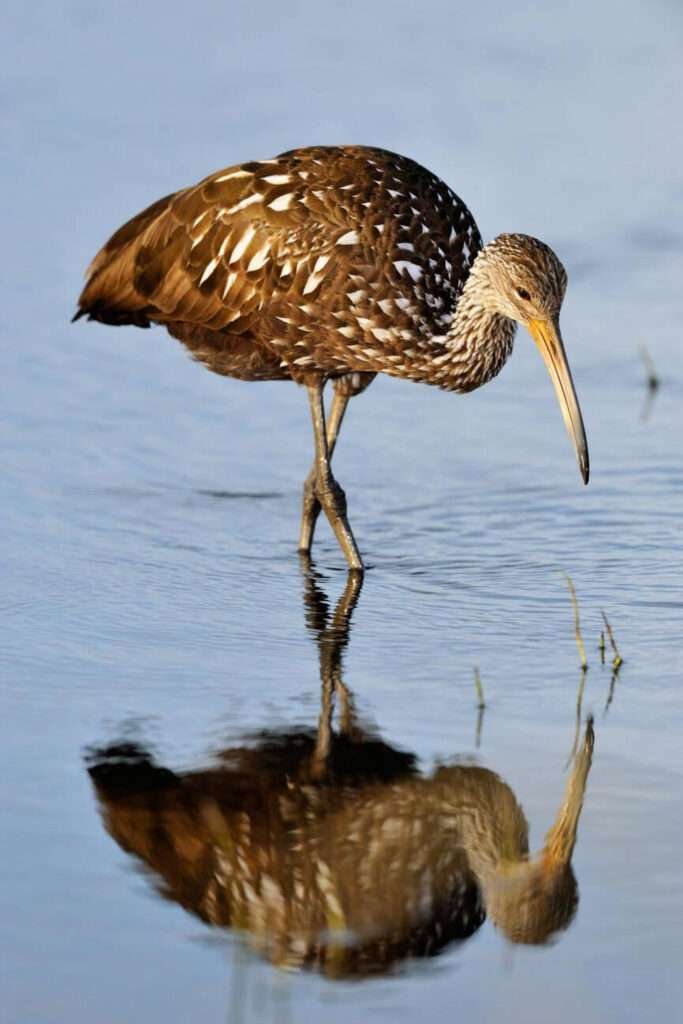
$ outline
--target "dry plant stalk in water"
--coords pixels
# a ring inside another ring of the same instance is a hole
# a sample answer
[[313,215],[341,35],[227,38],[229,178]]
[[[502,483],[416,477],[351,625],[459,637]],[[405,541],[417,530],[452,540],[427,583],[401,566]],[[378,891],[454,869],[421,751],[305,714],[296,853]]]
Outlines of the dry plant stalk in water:
[[579,609],[575,588],[571,577],[565,573],[565,576],[569,590],[574,614],[575,631],[575,635],[577,646],[579,652],[582,671],[587,671],[588,665],[585,648],[580,626]]
[[612,629],[604,611],[601,609],[601,613],[604,623],[608,638],[614,654],[612,665],[616,672],[624,662],[619,652],[613,633]]

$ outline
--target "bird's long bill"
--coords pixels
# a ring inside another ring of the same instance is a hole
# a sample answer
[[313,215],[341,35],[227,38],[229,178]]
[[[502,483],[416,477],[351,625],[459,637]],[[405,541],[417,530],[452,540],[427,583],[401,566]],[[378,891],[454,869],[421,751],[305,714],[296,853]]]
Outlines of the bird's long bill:
[[559,319],[533,320],[527,325],[540,351],[552,380],[566,427],[574,445],[583,481],[587,485],[589,478],[589,455],[582,416],[568,364],[559,328]]

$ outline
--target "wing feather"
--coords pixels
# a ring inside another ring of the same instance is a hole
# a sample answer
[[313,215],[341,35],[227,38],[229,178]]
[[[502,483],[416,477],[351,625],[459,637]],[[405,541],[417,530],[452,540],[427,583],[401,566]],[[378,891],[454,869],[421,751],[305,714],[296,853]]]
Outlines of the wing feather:
[[235,165],[213,174],[196,185],[160,199],[119,229],[92,261],[77,313],[110,323],[185,324],[199,329],[260,338],[278,359],[308,367],[349,367],[362,370],[381,353],[398,362],[402,348],[439,334],[452,316],[458,295],[482,241],[467,206],[439,179],[408,159],[365,147],[316,148],[292,151],[272,160]]

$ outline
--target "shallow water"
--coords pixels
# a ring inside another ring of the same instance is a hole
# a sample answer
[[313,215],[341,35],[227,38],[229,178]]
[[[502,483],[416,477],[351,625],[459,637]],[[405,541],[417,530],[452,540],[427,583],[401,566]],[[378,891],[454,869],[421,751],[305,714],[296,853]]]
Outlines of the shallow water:
[[[327,1020],[412,1019],[448,1012],[529,1021],[676,1020],[680,1012],[682,631],[683,398],[680,352],[683,194],[678,116],[683,16],[677,4],[517,5],[462,12],[447,4],[381,4],[235,8],[208,3],[195,18],[179,5],[45,5],[12,15],[4,107],[5,274],[3,312],[3,567],[2,610],[3,772],[2,1002],[7,1021],[295,1020],[314,1012]],[[311,450],[305,397],[292,385],[244,385],[208,375],[161,333],[68,324],[84,266],[111,229],[148,201],[221,165],[313,141],[368,141],[408,153],[439,173],[469,202],[485,236],[519,228],[547,239],[561,255],[571,276],[562,325],[589,437],[593,479],[583,489],[544,368],[523,333],[501,378],[466,398],[383,379],[352,403],[334,463],[369,570],[338,652],[360,721],[393,750],[411,754],[424,781],[438,764],[473,759],[509,785],[529,822],[531,850],[539,850],[562,801],[576,729],[580,674],[565,572],[575,580],[589,662],[580,715],[594,714],[595,746],[572,863],[580,899],[576,915],[549,946],[515,945],[487,918],[466,941],[449,943],[435,958],[399,958],[385,974],[355,985],[310,970],[282,972],[237,932],[209,927],[172,900],[157,898],[158,879],[106,834],[85,753],[126,740],[181,777],[216,764],[217,754],[263,731],[315,730],[320,710],[321,601],[331,616],[347,581],[340,553],[321,525],[313,569],[318,612],[311,618],[310,580],[294,553],[300,494]],[[615,679],[596,649],[605,609],[625,661]],[[662,378],[649,403],[639,347],[646,343]],[[478,727],[473,666],[480,670],[487,705]]]

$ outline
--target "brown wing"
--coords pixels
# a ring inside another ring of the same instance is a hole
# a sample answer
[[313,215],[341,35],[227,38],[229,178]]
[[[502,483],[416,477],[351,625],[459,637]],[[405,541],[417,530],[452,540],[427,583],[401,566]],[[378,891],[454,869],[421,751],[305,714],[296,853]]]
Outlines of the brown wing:
[[196,185],[160,200],[121,227],[94,259],[87,272],[87,282],[79,300],[78,316],[114,323],[184,322],[212,329],[240,333],[253,326],[254,312],[272,308],[272,299],[281,292],[302,296],[312,292],[311,277],[323,254],[332,250],[337,239],[347,233],[348,222],[316,185],[330,189],[329,168],[311,163],[321,181],[308,181],[310,173],[294,171],[295,160],[287,155],[273,160],[243,164],[217,172]]
[[427,338],[442,331],[482,240],[466,206],[439,179],[408,159],[365,147],[320,147],[292,151],[272,160],[243,164],[215,173],[193,187],[160,200],[121,228],[93,260],[77,314],[114,324],[187,324],[212,331],[261,337],[277,357],[293,369],[375,370],[384,368],[381,359],[399,360],[396,349],[409,344],[414,334]]

